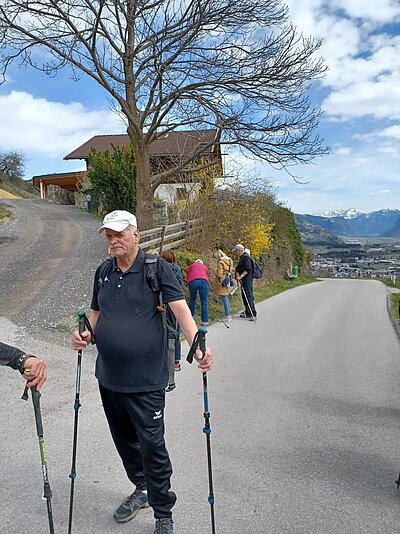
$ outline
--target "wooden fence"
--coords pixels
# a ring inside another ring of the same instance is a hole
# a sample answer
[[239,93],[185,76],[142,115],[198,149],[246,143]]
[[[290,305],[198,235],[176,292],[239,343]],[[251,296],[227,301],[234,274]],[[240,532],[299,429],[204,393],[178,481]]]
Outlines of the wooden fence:
[[145,250],[156,249],[160,255],[165,250],[171,249],[179,246],[183,244],[191,238],[197,236],[201,233],[203,220],[200,218],[183,222],[159,227],[141,232],[141,241],[139,246]]

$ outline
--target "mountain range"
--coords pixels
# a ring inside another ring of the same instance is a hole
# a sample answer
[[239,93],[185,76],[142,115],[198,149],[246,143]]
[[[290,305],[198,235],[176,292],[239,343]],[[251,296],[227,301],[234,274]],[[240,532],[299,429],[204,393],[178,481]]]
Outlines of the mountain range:
[[342,217],[346,219],[351,219],[363,214],[366,214],[366,212],[353,208],[351,208],[346,210],[342,209],[339,209],[331,211],[327,211],[320,214],[314,214],[316,215],[327,218],[338,217]]
[[362,212],[353,209],[349,210],[332,212],[321,215],[304,214],[304,215],[295,214],[295,218],[298,225],[306,222],[321,228],[330,233],[336,236],[378,237],[400,237],[400,210],[385,209],[368,213]]

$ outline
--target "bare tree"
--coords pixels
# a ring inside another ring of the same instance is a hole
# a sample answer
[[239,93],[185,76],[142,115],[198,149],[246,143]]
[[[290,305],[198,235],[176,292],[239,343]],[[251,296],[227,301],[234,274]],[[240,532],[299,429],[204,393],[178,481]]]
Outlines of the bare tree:
[[321,44],[298,34],[288,21],[287,9],[280,0],[38,0],[2,0],[0,6],[0,73],[4,77],[12,62],[30,66],[51,76],[64,67],[70,67],[74,77],[88,76],[96,81],[108,92],[115,107],[126,120],[128,133],[135,150],[137,165],[137,212],[144,228],[151,224],[155,189],[173,175],[187,169],[205,147],[201,146],[181,159],[175,167],[151,174],[149,147],[160,134],[179,129],[195,129],[216,128],[222,145],[237,145],[245,153],[279,167],[308,162],[325,151],[317,132],[319,111],[313,108],[308,97],[309,84],[324,73],[325,68],[321,59],[313,57]]
[[0,153],[0,180],[2,179],[2,175],[8,179],[15,180],[22,179],[24,174],[25,160],[25,156],[17,150],[12,150],[8,152]]

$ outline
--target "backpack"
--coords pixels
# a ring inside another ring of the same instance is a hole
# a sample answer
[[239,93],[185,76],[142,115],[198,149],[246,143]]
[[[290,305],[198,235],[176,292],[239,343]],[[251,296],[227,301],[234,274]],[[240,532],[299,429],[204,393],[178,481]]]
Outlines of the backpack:
[[258,279],[262,277],[262,271],[261,267],[257,261],[255,259],[251,258],[252,259],[253,267],[253,278]]
[[[222,261],[224,271],[225,271],[227,267],[227,272],[224,279],[220,282],[222,287],[227,288],[231,288],[235,286],[232,276],[231,272],[233,267],[233,262],[231,258],[227,258],[222,257],[219,261]],[[228,263],[227,264],[226,259],[229,259]]]
[[226,276],[221,282],[222,287],[226,288],[227,287],[232,288],[230,287],[234,287],[234,282],[232,278],[232,276],[230,272],[228,272]]

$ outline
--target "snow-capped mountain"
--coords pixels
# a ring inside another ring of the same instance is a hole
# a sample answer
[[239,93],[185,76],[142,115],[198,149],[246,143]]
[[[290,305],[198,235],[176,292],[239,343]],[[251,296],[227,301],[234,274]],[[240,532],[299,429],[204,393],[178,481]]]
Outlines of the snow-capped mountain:
[[318,216],[327,218],[338,217],[342,217],[345,219],[352,219],[359,216],[360,215],[366,214],[366,212],[359,210],[355,208],[351,208],[346,210],[342,209],[330,211],[326,211],[322,213],[318,214]]
[[390,209],[385,209],[368,213],[353,209],[348,210],[335,210],[331,212],[326,212],[322,215],[311,215],[305,214],[303,217],[309,222],[317,225],[338,236],[388,236],[395,237],[399,235],[400,227],[400,210]]

